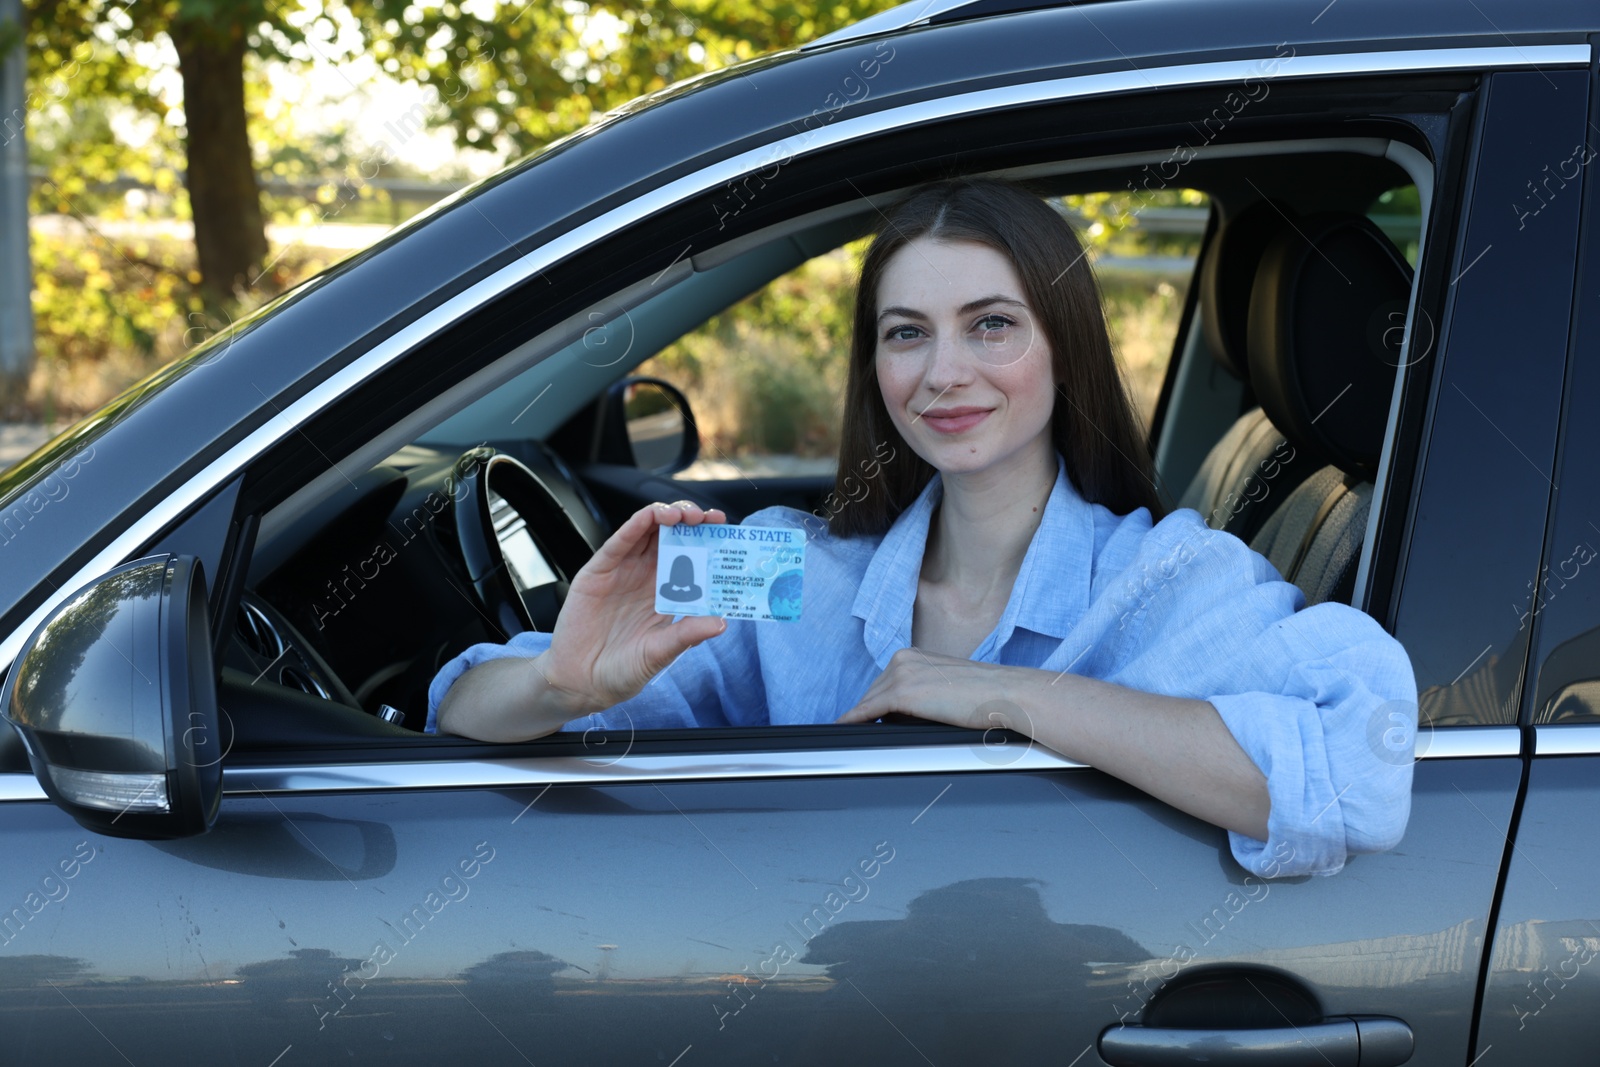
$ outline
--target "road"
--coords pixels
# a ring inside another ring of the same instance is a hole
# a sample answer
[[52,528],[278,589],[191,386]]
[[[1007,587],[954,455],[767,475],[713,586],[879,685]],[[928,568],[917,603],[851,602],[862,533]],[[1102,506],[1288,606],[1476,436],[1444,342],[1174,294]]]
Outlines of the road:
[[50,439],[54,435],[48,428],[37,424],[0,424],[0,470],[7,468],[29,454]]

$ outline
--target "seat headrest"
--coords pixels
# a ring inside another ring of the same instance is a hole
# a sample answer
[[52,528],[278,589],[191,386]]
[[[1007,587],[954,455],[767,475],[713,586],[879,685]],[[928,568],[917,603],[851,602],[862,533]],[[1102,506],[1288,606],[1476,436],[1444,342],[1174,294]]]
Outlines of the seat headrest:
[[1236,379],[1247,380],[1249,375],[1247,333],[1251,289],[1263,254],[1271,239],[1287,228],[1293,213],[1285,204],[1261,199],[1220,224],[1205,255],[1198,278],[1201,319],[1207,345],[1218,363]]
[[1365,216],[1341,212],[1304,217],[1269,241],[1252,288],[1248,324],[1250,381],[1268,418],[1295,446],[1307,448],[1348,472],[1376,473],[1399,361],[1412,276],[1410,265],[1382,232]]

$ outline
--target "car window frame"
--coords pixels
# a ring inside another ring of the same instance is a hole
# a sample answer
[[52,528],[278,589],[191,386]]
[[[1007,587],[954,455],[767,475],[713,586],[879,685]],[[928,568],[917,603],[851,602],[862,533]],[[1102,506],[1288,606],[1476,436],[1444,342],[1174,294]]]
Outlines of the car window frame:
[[[973,91],[935,100],[889,108],[822,127],[803,141],[791,134],[685,174],[576,227],[529,254],[488,275],[373,346],[208,465],[178,493],[124,529],[79,570],[79,579],[88,580],[119,562],[241,470],[269,444],[295,433],[309,418],[336,404],[361,382],[381,373],[401,356],[550,265],[577,253],[624,218],[640,222],[691,196],[713,194],[720,185],[771,166],[774,151],[815,152],[931,121],[940,115],[966,115],[975,106],[999,108],[1099,98],[1103,94],[1223,83],[1250,73],[1250,61],[1229,61],[1145,68],[1133,75],[1098,73]],[[1480,47],[1316,55],[1290,76],[1303,77],[1387,71],[1404,74],[1420,70],[1482,70],[1486,65],[1525,68],[1541,61],[1553,65],[1587,65],[1588,46],[1550,45],[1519,49]],[[80,583],[68,584],[0,644],[0,660],[9,661],[38,620]],[[473,378],[473,387],[484,387],[484,376]],[[389,446],[380,442],[371,452],[382,453]],[[339,461],[359,461],[360,451]]]
[[[1435,209],[1431,195],[1433,179],[1432,164],[1416,149],[1396,144],[1408,158],[1402,169],[1406,170],[1424,193],[1423,227],[1424,255],[1427,247],[1426,243]],[[736,730],[725,737],[711,731],[700,731],[693,736],[707,749],[725,750],[728,744],[736,745],[751,738]],[[1373,538],[1379,518],[1378,508],[1370,518],[1362,555],[1362,566],[1364,572],[1373,549]],[[1380,471],[1380,480],[1385,476],[1394,437],[1399,404],[1392,406],[1384,456],[1385,469]],[[1254,151],[1294,150],[1291,146],[1292,138],[1250,144],[1247,149]],[[1070,167],[1089,169],[1104,165],[1101,158],[1088,154],[1067,162],[1063,169]],[[1476,752],[1492,741],[1485,736],[1465,747]],[[1418,288],[1413,286],[1410,301],[1410,314],[1414,315],[1418,298]],[[895,191],[875,195],[875,202],[887,202],[899,193]],[[1492,746],[1497,752],[1505,747],[1505,737],[1492,742]],[[773,738],[771,734],[764,734],[758,743],[768,746]],[[659,739],[667,745],[677,744],[678,739],[668,737]],[[628,301],[619,299],[613,302],[619,306],[626,306]],[[1011,172],[1003,169],[994,173],[1004,176]],[[632,751],[636,739],[629,739],[628,747]],[[1377,491],[1382,494],[1384,487],[1381,480]],[[1015,168],[1037,172],[1040,168]],[[585,317],[580,313],[573,318],[581,321]],[[712,249],[706,254],[714,256],[716,250]],[[959,748],[958,744],[952,738],[952,746]],[[784,229],[780,226],[767,229]],[[1365,583],[1357,588],[1365,589]]]
[[[933,745],[943,754],[933,765],[946,770],[1017,766],[1035,770],[1082,765],[1037,748],[1025,738],[1000,732],[973,745],[971,732],[935,725],[916,736],[917,745],[902,746],[892,742],[913,737],[904,727],[880,726],[842,734],[822,735],[813,728],[764,727],[759,730],[650,731],[647,739],[594,732],[578,739],[555,736],[519,746],[483,746],[467,739],[437,738],[426,744],[443,749],[434,755],[441,760],[479,750],[501,753],[513,748],[519,758],[551,761],[549,781],[608,780],[617,764],[627,758],[629,768],[651,777],[696,778],[717,776],[696,763],[712,752],[734,750],[770,761],[762,766],[743,764],[739,775],[823,773],[836,763],[836,756],[817,761],[816,752],[871,751],[876,760],[908,768],[906,773],[926,773],[930,764],[916,753]],[[1443,743],[1436,752],[1442,756],[1460,749],[1482,755],[1489,737],[1479,737],[1475,743],[1460,746]],[[1002,763],[994,753],[1008,744]],[[262,773],[275,773],[267,763],[260,764]],[[1425,204],[1425,225],[1431,205]]]

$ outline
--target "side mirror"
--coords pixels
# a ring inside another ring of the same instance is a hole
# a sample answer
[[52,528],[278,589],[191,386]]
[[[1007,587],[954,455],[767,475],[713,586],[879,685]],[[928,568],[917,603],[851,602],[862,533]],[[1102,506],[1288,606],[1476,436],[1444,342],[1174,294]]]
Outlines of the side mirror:
[[633,466],[656,474],[670,474],[688,467],[698,457],[700,441],[696,424],[686,396],[670,383],[654,378],[630,377],[612,385],[607,392],[602,437],[602,461]]
[[158,555],[124,564],[81,589],[50,613],[22,648],[0,692],[0,709],[22,738],[34,773],[48,796],[87,829],[112,836],[152,839],[186,837],[206,832],[216,819],[221,799],[222,763],[207,600],[202,566],[194,556]]

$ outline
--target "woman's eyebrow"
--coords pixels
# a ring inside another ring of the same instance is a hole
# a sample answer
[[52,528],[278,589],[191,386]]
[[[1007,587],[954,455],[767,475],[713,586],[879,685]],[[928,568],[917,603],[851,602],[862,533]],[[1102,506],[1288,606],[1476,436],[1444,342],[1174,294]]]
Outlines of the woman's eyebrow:
[[[1015,298],[999,294],[994,294],[968,302],[957,309],[957,315],[963,315],[993,304],[1006,304],[1026,309],[1027,305],[1022,301]],[[901,306],[891,306],[883,309],[878,317],[878,322],[890,316],[897,316],[916,319],[927,319],[927,315],[917,310]]]

